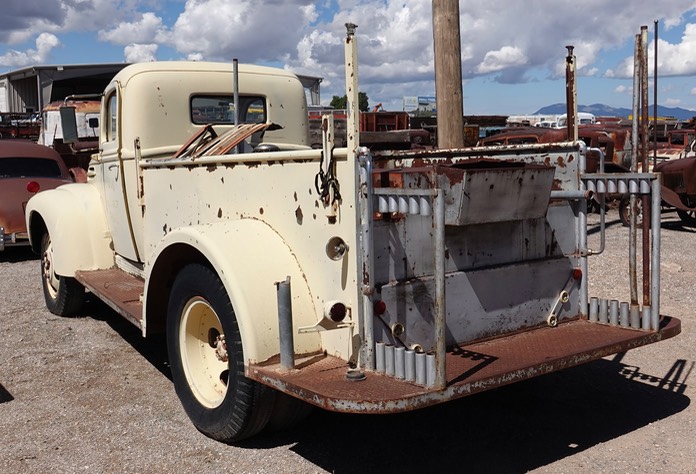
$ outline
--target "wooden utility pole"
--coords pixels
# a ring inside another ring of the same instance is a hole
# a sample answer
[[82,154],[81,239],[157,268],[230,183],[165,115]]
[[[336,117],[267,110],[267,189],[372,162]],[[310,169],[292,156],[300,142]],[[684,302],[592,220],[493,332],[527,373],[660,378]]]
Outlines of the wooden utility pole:
[[434,47],[434,56],[437,120],[437,139],[439,148],[458,148],[464,146],[461,56],[459,9],[459,0],[432,0],[432,7]]

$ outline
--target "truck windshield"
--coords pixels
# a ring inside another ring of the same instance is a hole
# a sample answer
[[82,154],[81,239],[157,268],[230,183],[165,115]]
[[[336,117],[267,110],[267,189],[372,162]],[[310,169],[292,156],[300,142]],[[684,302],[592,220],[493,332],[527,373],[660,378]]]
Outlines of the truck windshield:
[[[191,119],[194,124],[207,124],[211,123],[224,124],[234,124],[235,106],[233,96],[192,96],[190,106],[191,114]],[[264,123],[266,120],[266,106],[264,97],[254,96],[240,96],[239,115],[239,119],[240,123]]]

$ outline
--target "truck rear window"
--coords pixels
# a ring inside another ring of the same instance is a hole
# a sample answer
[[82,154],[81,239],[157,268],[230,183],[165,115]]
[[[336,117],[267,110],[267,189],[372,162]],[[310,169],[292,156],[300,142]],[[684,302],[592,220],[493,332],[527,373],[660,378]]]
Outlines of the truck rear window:
[[15,178],[22,177],[45,178],[58,178],[62,177],[61,170],[58,164],[54,160],[39,158],[4,158],[0,160],[0,178]]
[[[191,119],[194,124],[207,124],[211,123],[222,124],[233,124],[235,111],[234,96],[192,96],[190,106],[191,114]],[[254,96],[240,96],[239,117],[240,123],[262,123],[266,122],[266,105],[264,97]]]

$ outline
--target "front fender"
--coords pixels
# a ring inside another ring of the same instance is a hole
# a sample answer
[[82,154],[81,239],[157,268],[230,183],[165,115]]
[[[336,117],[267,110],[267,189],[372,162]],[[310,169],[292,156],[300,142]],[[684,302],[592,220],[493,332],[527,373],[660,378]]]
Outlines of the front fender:
[[111,238],[100,195],[95,187],[88,183],[74,183],[38,193],[28,201],[25,215],[30,242],[34,252],[40,253],[41,241],[45,232],[50,234],[54,252],[53,264],[56,273],[62,276],[74,276],[76,270],[91,270],[109,268],[114,265],[114,258],[111,246]]
[[322,347],[318,333],[298,334],[297,327],[312,326],[317,320],[312,296],[301,267],[291,250],[279,235],[266,223],[251,218],[205,225],[191,226],[173,229],[157,245],[147,270],[144,307],[145,324],[147,324],[148,310],[157,311],[166,306],[166,301],[155,301],[155,295],[162,299],[162,291],[150,291],[158,285],[157,278],[160,282],[173,277],[170,264],[162,261],[170,262],[173,252],[181,253],[182,245],[194,249],[207,260],[218,275],[226,289],[236,314],[242,340],[245,361],[254,363],[266,360],[279,353],[277,294],[276,283],[290,276],[291,284],[294,337],[294,351],[297,355],[317,352]]

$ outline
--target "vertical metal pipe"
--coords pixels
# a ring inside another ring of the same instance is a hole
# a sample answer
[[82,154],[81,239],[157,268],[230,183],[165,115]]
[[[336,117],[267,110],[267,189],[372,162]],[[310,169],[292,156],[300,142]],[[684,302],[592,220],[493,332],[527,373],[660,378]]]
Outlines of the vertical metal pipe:
[[608,300],[604,299],[600,299],[599,302],[599,322],[605,324],[609,323],[608,322]]
[[238,59],[234,57],[233,62],[233,82],[234,80],[233,89],[234,111],[234,125],[239,125],[239,86],[238,63]]
[[444,389],[446,385],[446,336],[445,276],[445,226],[444,213],[445,209],[444,194],[443,189],[438,189],[434,201],[434,217],[433,215],[434,227],[435,252],[434,261],[435,297],[434,311],[435,309],[435,329],[436,347],[435,360],[436,366],[434,386],[438,389]]
[[[588,309],[588,266],[587,257],[588,253],[587,248],[587,199],[582,199],[579,204],[580,208],[578,213],[576,234],[578,242],[578,249],[580,269],[583,276],[580,281],[580,289],[579,293],[580,299],[580,314],[586,317]],[[586,191],[586,182],[580,178],[586,173],[586,163],[587,149],[581,142],[580,146],[578,171],[579,175],[579,183],[581,191]]]
[[641,329],[645,330],[649,330],[651,327],[651,308],[648,306],[643,306],[642,311],[641,325]]
[[[631,194],[629,200],[631,215],[629,230],[629,262],[630,296],[632,308],[638,308],[637,275],[637,266],[636,249],[637,243],[636,220],[636,202],[635,195]],[[640,65],[638,51],[640,43],[640,35],[635,35],[633,91],[632,118],[631,172],[637,172],[638,142],[638,118],[639,90],[639,73]]]
[[621,302],[620,305],[620,325],[623,327],[629,327],[630,324],[629,319],[629,306],[627,302]]
[[566,59],[566,89],[567,119],[567,132],[568,140],[577,141],[578,139],[577,112],[577,98],[576,79],[575,75],[576,71],[576,59],[573,53],[574,47],[571,45],[566,46],[568,53]]
[[346,60],[345,77],[346,81],[347,113],[348,115],[346,123],[347,143],[349,152],[354,152],[359,145],[359,101],[358,78],[357,47],[357,40],[355,33],[357,25],[350,23],[346,23],[347,34],[345,41],[345,54]]
[[[642,172],[647,173],[649,168],[648,147],[648,122],[649,118],[648,91],[648,41],[647,26],[641,26],[641,75],[641,108],[642,112],[641,121],[641,144]],[[650,265],[651,261],[650,252],[650,225],[651,221],[648,216],[651,216],[650,210],[651,202],[649,194],[641,194],[643,220],[642,221],[642,272],[643,306],[651,306],[651,292]]]
[[660,269],[661,241],[661,234],[660,230],[661,218],[661,211],[660,207],[661,199],[661,186],[659,178],[652,181],[652,211],[651,215],[652,225],[652,267],[651,280],[652,302],[652,313],[651,317],[652,321],[652,329],[656,331],[659,327],[660,303],[660,286],[661,282]]
[[395,372],[395,366],[394,347],[393,345],[387,344],[385,347],[385,373],[390,376],[394,376]]
[[609,303],[609,324],[617,327],[619,320],[619,304],[618,300],[612,299]]
[[658,89],[658,21],[657,18],[654,22],[654,53],[653,90],[653,130],[654,134],[653,151],[653,166],[656,166],[657,162],[657,131]]
[[385,342],[377,342],[375,346],[375,370],[381,373],[385,372]]
[[438,378],[437,370],[437,358],[436,354],[427,353],[426,356],[426,387],[437,387],[437,376]]
[[590,299],[589,314],[589,320],[593,322],[597,322],[599,320],[598,316],[599,306],[599,301],[597,297],[593,297]]
[[405,380],[411,382],[416,381],[416,352],[413,350],[406,350],[404,359],[405,365]]
[[278,314],[279,325],[280,361],[281,368],[288,370],[294,369],[294,346],[291,299],[290,276],[287,276],[285,281],[276,282],[277,290]]
[[641,31],[640,36],[641,38],[639,51],[640,55],[640,74],[641,118],[640,122],[641,130],[641,154],[642,172],[648,172],[648,122],[649,118],[648,103],[648,60],[647,47],[648,43],[647,26],[641,26]]
[[346,130],[348,154],[347,161],[353,164],[356,204],[355,208],[356,218],[360,225],[356,239],[359,257],[355,259],[357,275],[364,275],[357,300],[362,302],[358,308],[359,334],[361,346],[358,362],[360,367],[371,369],[375,368],[372,292],[373,277],[372,272],[373,253],[372,244],[372,212],[373,212],[371,175],[372,171],[372,162],[367,149],[359,149],[359,106],[357,40],[355,33],[357,25],[346,22],[346,36],[344,45],[347,110]]
[[630,327],[637,329],[641,328],[640,321],[640,309],[638,305],[636,303],[635,305],[631,304],[630,309]]
[[405,347],[395,347],[394,351],[394,355],[395,377],[398,379],[405,379]]
[[425,387],[427,379],[426,372],[426,354],[423,352],[417,352],[415,355],[415,366],[416,378],[415,383]]
[[360,362],[366,369],[374,369],[375,365],[374,356],[374,308],[372,298],[374,290],[373,284],[374,255],[372,210],[373,206],[372,163],[372,156],[367,149],[361,147],[355,164],[357,185],[356,190],[356,217],[360,225],[359,231],[356,237],[360,250],[361,258],[357,258],[357,275],[362,275],[360,298],[362,302],[359,318],[360,324],[360,335],[362,343]]

